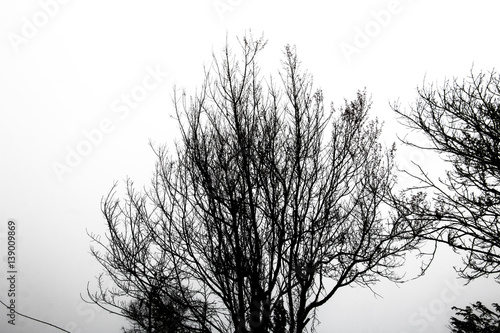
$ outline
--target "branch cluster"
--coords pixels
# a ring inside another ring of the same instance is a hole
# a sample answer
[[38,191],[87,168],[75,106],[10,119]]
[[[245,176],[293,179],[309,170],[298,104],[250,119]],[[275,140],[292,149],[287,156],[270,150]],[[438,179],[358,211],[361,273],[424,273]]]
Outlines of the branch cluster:
[[456,251],[465,251],[464,267],[459,268],[460,275],[470,281],[478,277],[493,274],[500,279],[500,235],[499,223],[500,209],[500,75],[494,72],[474,74],[472,71],[470,77],[462,82],[456,80],[446,81],[442,87],[429,86],[418,90],[419,97],[409,113],[401,112],[396,105],[394,109],[408,128],[417,130],[427,136],[430,145],[426,146],[403,139],[405,143],[423,149],[430,149],[438,152],[451,167],[447,172],[445,179],[435,183],[420,167],[421,175],[414,175],[422,184],[422,188],[431,189],[437,194],[432,198],[432,205],[427,205],[414,214],[415,220],[426,221],[437,221],[436,226],[428,229],[428,238],[449,244]]

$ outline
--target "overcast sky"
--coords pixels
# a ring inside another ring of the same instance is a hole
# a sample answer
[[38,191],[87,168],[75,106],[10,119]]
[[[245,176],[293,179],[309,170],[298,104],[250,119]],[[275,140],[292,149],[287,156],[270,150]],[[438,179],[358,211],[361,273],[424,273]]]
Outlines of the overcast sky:
[[[18,311],[53,323],[73,332],[119,332],[125,321],[83,303],[80,298],[89,282],[95,288],[95,278],[102,270],[89,253],[89,239],[85,230],[102,234],[105,230],[99,202],[115,181],[130,177],[140,186],[148,182],[154,167],[154,156],[147,141],[173,143],[177,126],[170,117],[172,111],[171,94],[174,84],[191,92],[201,85],[204,64],[210,63],[212,51],[218,52],[227,38],[232,42],[249,28],[257,35],[263,34],[270,41],[261,57],[266,74],[276,74],[284,45],[295,44],[304,69],[313,74],[316,86],[323,89],[327,102],[338,105],[364,87],[373,99],[372,114],[386,121],[385,131],[389,140],[405,130],[397,125],[388,103],[398,99],[404,106],[414,100],[416,87],[424,81],[441,82],[446,78],[467,76],[473,64],[476,70],[492,70],[499,61],[498,26],[499,6],[496,1],[365,0],[355,1],[184,0],[168,1],[23,0],[0,2],[0,252],[0,300],[7,300],[5,248],[6,226],[9,219],[17,221],[19,238],[17,301]],[[319,311],[319,333],[336,332],[389,333],[445,332],[452,305],[461,306],[480,300],[487,304],[498,300],[499,288],[490,280],[477,281],[464,288],[451,267],[461,259],[444,249],[425,277],[397,286],[383,281],[374,288],[384,298],[376,298],[369,289],[349,288],[341,291]],[[0,310],[0,332],[57,332],[52,328],[18,317],[16,327],[8,325],[4,310]],[[412,159],[430,167],[431,158],[420,153],[412,153],[400,147],[398,160],[404,167]]]

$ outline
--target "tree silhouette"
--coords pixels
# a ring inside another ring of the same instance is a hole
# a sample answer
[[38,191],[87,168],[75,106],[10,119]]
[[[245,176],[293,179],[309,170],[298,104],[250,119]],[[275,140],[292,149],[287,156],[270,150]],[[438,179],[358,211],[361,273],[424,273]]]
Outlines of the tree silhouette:
[[[482,276],[495,275],[495,279],[500,283],[500,231],[499,226],[500,202],[500,77],[496,72],[475,74],[471,71],[470,77],[462,82],[456,80],[446,81],[442,87],[429,86],[418,90],[418,99],[407,114],[396,105],[393,108],[408,128],[418,131],[426,136],[429,144],[403,139],[406,144],[419,148],[436,151],[450,166],[445,179],[438,182],[432,180],[425,169],[419,166],[421,173],[412,176],[420,181],[420,201],[399,203],[412,210],[415,221],[428,226],[426,238],[449,245],[457,252],[464,253],[464,266],[458,269],[459,274],[468,281]],[[429,200],[425,200],[424,193],[430,190],[436,194]]]
[[[205,332],[198,322],[204,322],[194,317],[183,304],[181,299],[188,299],[188,290],[175,280],[180,276],[175,276],[170,269],[173,261],[159,248],[149,223],[144,223],[145,219],[152,219],[141,196],[133,191],[133,183],[129,181],[127,187],[129,189],[127,209],[123,209],[112,199],[115,194],[115,185],[102,203],[102,210],[108,225],[109,233],[106,237],[106,242],[102,241],[100,236],[95,234],[89,234],[93,242],[97,244],[98,248],[91,246],[91,253],[102,266],[106,272],[98,277],[98,291],[93,293],[87,288],[88,302],[96,304],[108,311],[126,318],[132,323],[132,327],[123,331],[129,333],[176,332]],[[111,288],[105,287],[107,281],[112,281],[115,287]],[[200,308],[205,306],[201,303]],[[196,303],[192,301],[191,306]]]
[[[245,37],[240,40],[241,56],[236,58],[228,46],[206,71],[201,91],[189,100],[184,93],[174,92],[174,104],[182,138],[171,155],[165,146],[154,148],[158,158],[151,186],[140,194],[134,191],[132,182],[128,182],[126,199],[122,201],[115,199],[114,190],[104,201],[104,211],[110,234],[136,234],[138,249],[153,248],[161,254],[152,265],[154,251],[148,250],[138,256],[122,250],[128,248],[127,240],[107,250],[111,257],[119,257],[123,265],[118,268],[122,272],[156,268],[159,274],[168,274],[169,290],[175,291],[173,300],[182,306],[186,323],[203,332],[302,332],[315,327],[315,310],[333,297],[340,288],[355,285],[370,287],[381,278],[402,281],[397,271],[410,251],[419,251],[419,230],[409,224],[405,214],[391,210],[395,180],[393,172],[394,148],[385,149],[380,142],[381,124],[367,118],[371,104],[365,92],[358,92],[355,98],[325,115],[322,90],[313,91],[311,76],[302,71],[294,48],[286,46],[279,79],[263,80],[256,59],[266,43],[262,38]],[[118,242],[112,236],[108,242]]]
[[462,320],[456,317],[452,317],[449,327],[452,333],[500,333],[500,306],[494,302],[493,304],[495,312],[489,309],[480,302],[476,302],[472,307],[468,306],[464,309],[453,307],[452,309],[456,310],[456,315],[464,318]]

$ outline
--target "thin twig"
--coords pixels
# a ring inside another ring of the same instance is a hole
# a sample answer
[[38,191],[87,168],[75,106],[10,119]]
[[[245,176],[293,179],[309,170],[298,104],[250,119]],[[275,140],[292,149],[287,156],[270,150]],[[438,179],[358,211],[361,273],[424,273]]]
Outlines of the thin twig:
[[[23,314],[15,310],[13,310],[15,313],[21,316],[37,322],[38,322],[51,326],[60,330],[64,332],[71,333],[71,332],[66,330],[62,328],[47,322],[31,317]],[[7,306],[4,302],[0,300],[1,305],[2,304],[8,309],[12,310],[11,308]]]

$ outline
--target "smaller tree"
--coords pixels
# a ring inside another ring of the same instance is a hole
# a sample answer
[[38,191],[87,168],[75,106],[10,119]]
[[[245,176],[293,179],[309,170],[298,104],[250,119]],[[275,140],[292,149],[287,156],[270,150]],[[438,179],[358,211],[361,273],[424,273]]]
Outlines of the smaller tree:
[[[207,332],[200,328],[206,318],[196,317],[184,306],[184,300],[193,298],[186,288],[174,280],[183,276],[173,275],[172,259],[167,257],[164,250],[159,247],[154,233],[151,229],[152,225],[143,221],[150,219],[155,213],[146,203],[145,195],[134,192],[132,181],[127,181],[128,206],[121,207],[115,197],[115,184],[103,202],[101,209],[106,220],[109,233],[105,236],[107,241],[103,241],[99,235],[89,234],[92,240],[98,247],[91,246],[91,254],[103,267],[105,272],[98,277],[98,290],[92,293],[88,287],[87,294],[89,298],[88,302],[97,305],[111,313],[127,318],[132,323],[131,327],[122,329],[126,333],[142,333],[165,332],[170,333]],[[206,304],[200,301],[192,301],[191,306],[195,304],[206,313],[207,309]],[[115,288],[105,288],[105,278],[110,279]]]
[[493,306],[496,313],[488,308],[479,301],[472,305],[472,307],[468,306],[464,309],[453,307],[451,308],[456,311],[456,315],[464,318],[460,319],[456,317],[451,317],[451,325],[448,326],[452,333],[500,333],[500,307],[497,303],[493,303]]

